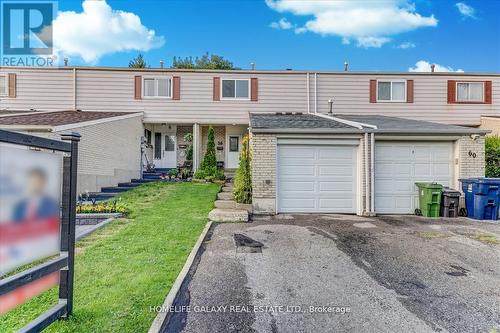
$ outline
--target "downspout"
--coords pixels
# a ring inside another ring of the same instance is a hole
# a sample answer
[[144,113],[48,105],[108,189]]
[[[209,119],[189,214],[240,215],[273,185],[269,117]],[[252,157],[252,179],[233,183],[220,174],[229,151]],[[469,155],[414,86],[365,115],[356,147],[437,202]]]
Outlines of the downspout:
[[372,131],[371,136],[371,150],[370,167],[371,187],[370,185],[371,191],[371,206],[370,211],[372,215],[375,215],[374,200],[375,193],[374,176],[374,158],[375,148],[374,150],[375,144],[374,134]]
[[306,84],[307,102],[307,113],[310,114],[310,75],[308,71],[307,74]]
[[369,134],[365,132],[364,137],[364,151],[365,159],[364,157],[365,163],[364,162],[365,170],[365,210],[364,208],[365,215],[369,212],[370,208],[369,203],[370,205],[369,198],[369,180],[368,175],[369,171],[368,150],[368,138]]
[[315,100],[314,113],[317,114],[317,73],[314,73],[314,80],[315,82],[314,87],[315,85],[314,90],[315,88],[314,95],[315,95],[314,98]]
[[77,79],[77,75],[76,68],[73,68],[73,110],[76,111],[77,109],[77,85],[76,81]]

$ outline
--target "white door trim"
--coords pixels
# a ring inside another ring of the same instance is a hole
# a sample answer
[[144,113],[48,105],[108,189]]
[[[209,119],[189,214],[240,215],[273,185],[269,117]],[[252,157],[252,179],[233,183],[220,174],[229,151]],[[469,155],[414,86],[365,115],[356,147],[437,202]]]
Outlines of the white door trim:
[[233,153],[235,152],[230,152],[230,137],[238,137],[238,153],[237,151],[238,157],[238,161],[239,163],[239,156],[241,149],[242,134],[232,134],[226,133],[226,137],[225,139],[226,143],[225,156],[225,166],[223,166],[227,169],[233,169],[238,168],[238,162],[235,166],[229,166],[229,162],[230,160],[229,156],[231,153],[235,154]]

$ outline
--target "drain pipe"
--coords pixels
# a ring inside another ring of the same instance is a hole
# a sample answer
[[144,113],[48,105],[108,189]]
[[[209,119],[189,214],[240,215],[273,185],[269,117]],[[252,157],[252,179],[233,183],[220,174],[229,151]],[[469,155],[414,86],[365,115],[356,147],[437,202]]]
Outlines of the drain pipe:
[[310,114],[310,74],[311,73],[307,72],[306,88],[307,100],[307,113]]
[[73,68],[73,110],[77,110],[77,75],[76,68]]
[[369,195],[369,179],[368,172],[369,174],[368,147],[368,140],[369,134],[365,132],[364,137],[364,146],[365,164],[364,162],[365,168],[365,215],[369,212],[370,208]]
[[375,142],[374,133],[371,133],[371,148],[370,169],[371,187],[370,185],[371,193],[371,204],[370,211],[372,215],[375,215],[374,200],[375,191],[374,184],[374,164]]
[[314,109],[314,113],[317,114],[317,73],[314,73],[314,90],[315,88],[314,94],[315,104]]

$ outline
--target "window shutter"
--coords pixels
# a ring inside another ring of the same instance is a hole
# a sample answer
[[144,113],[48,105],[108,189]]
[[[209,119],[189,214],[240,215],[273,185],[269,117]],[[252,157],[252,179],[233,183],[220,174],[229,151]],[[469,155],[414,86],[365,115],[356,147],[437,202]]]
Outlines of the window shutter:
[[12,73],[9,73],[8,76],[8,97],[11,98],[15,98],[16,96],[16,74]]
[[452,104],[456,102],[456,81],[454,80],[448,80],[447,96],[447,100],[448,104]]
[[142,99],[142,76],[135,76],[135,87],[134,91],[135,97],[133,98],[138,99]]
[[253,101],[258,101],[258,79],[256,78],[251,78],[251,96],[250,100]]
[[376,99],[377,81],[375,80],[370,80],[369,100],[370,102],[371,103],[376,103]]
[[220,77],[213,77],[213,100],[216,101],[220,101]]
[[407,103],[413,103],[414,101],[414,80],[407,80]]
[[173,88],[172,99],[175,100],[180,100],[180,77],[178,76],[174,76],[173,79]]
[[484,103],[488,104],[492,104],[492,81],[485,81],[485,85],[484,83],[485,88],[485,92]]

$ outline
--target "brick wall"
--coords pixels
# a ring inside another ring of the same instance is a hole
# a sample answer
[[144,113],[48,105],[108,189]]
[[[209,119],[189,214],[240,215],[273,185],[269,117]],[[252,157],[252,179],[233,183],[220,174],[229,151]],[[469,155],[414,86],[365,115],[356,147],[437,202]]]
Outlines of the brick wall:
[[[193,133],[193,126],[177,126],[177,132],[176,136],[177,140],[177,165],[181,165],[185,162],[185,158],[187,150],[188,145],[193,143],[186,142],[183,137],[188,133]],[[187,147],[182,149],[180,147],[182,145]]]
[[484,136],[481,136],[474,141],[470,136],[462,136],[459,142],[459,178],[480,177],[484,177],[485,167],[485,140]]
[[276,163],[277,141],[275,134],[264,134],[254,133],[251,138],[251,144],[253,157],[252,162],[252,176],[253,198],[252,198],[254,213],[276,213]]
[[[217,161],[225,161],[225,151],[224,153],[225,145],[225,126],[213,126],[214,130],[215,137],[215,141],[216,153]],[[202,126],[202,149],[201,160],[203,160],[203,156],[205,155],[208,138],[208,126]],[[216,147],[223,146],[223,150],[218,150]]]

